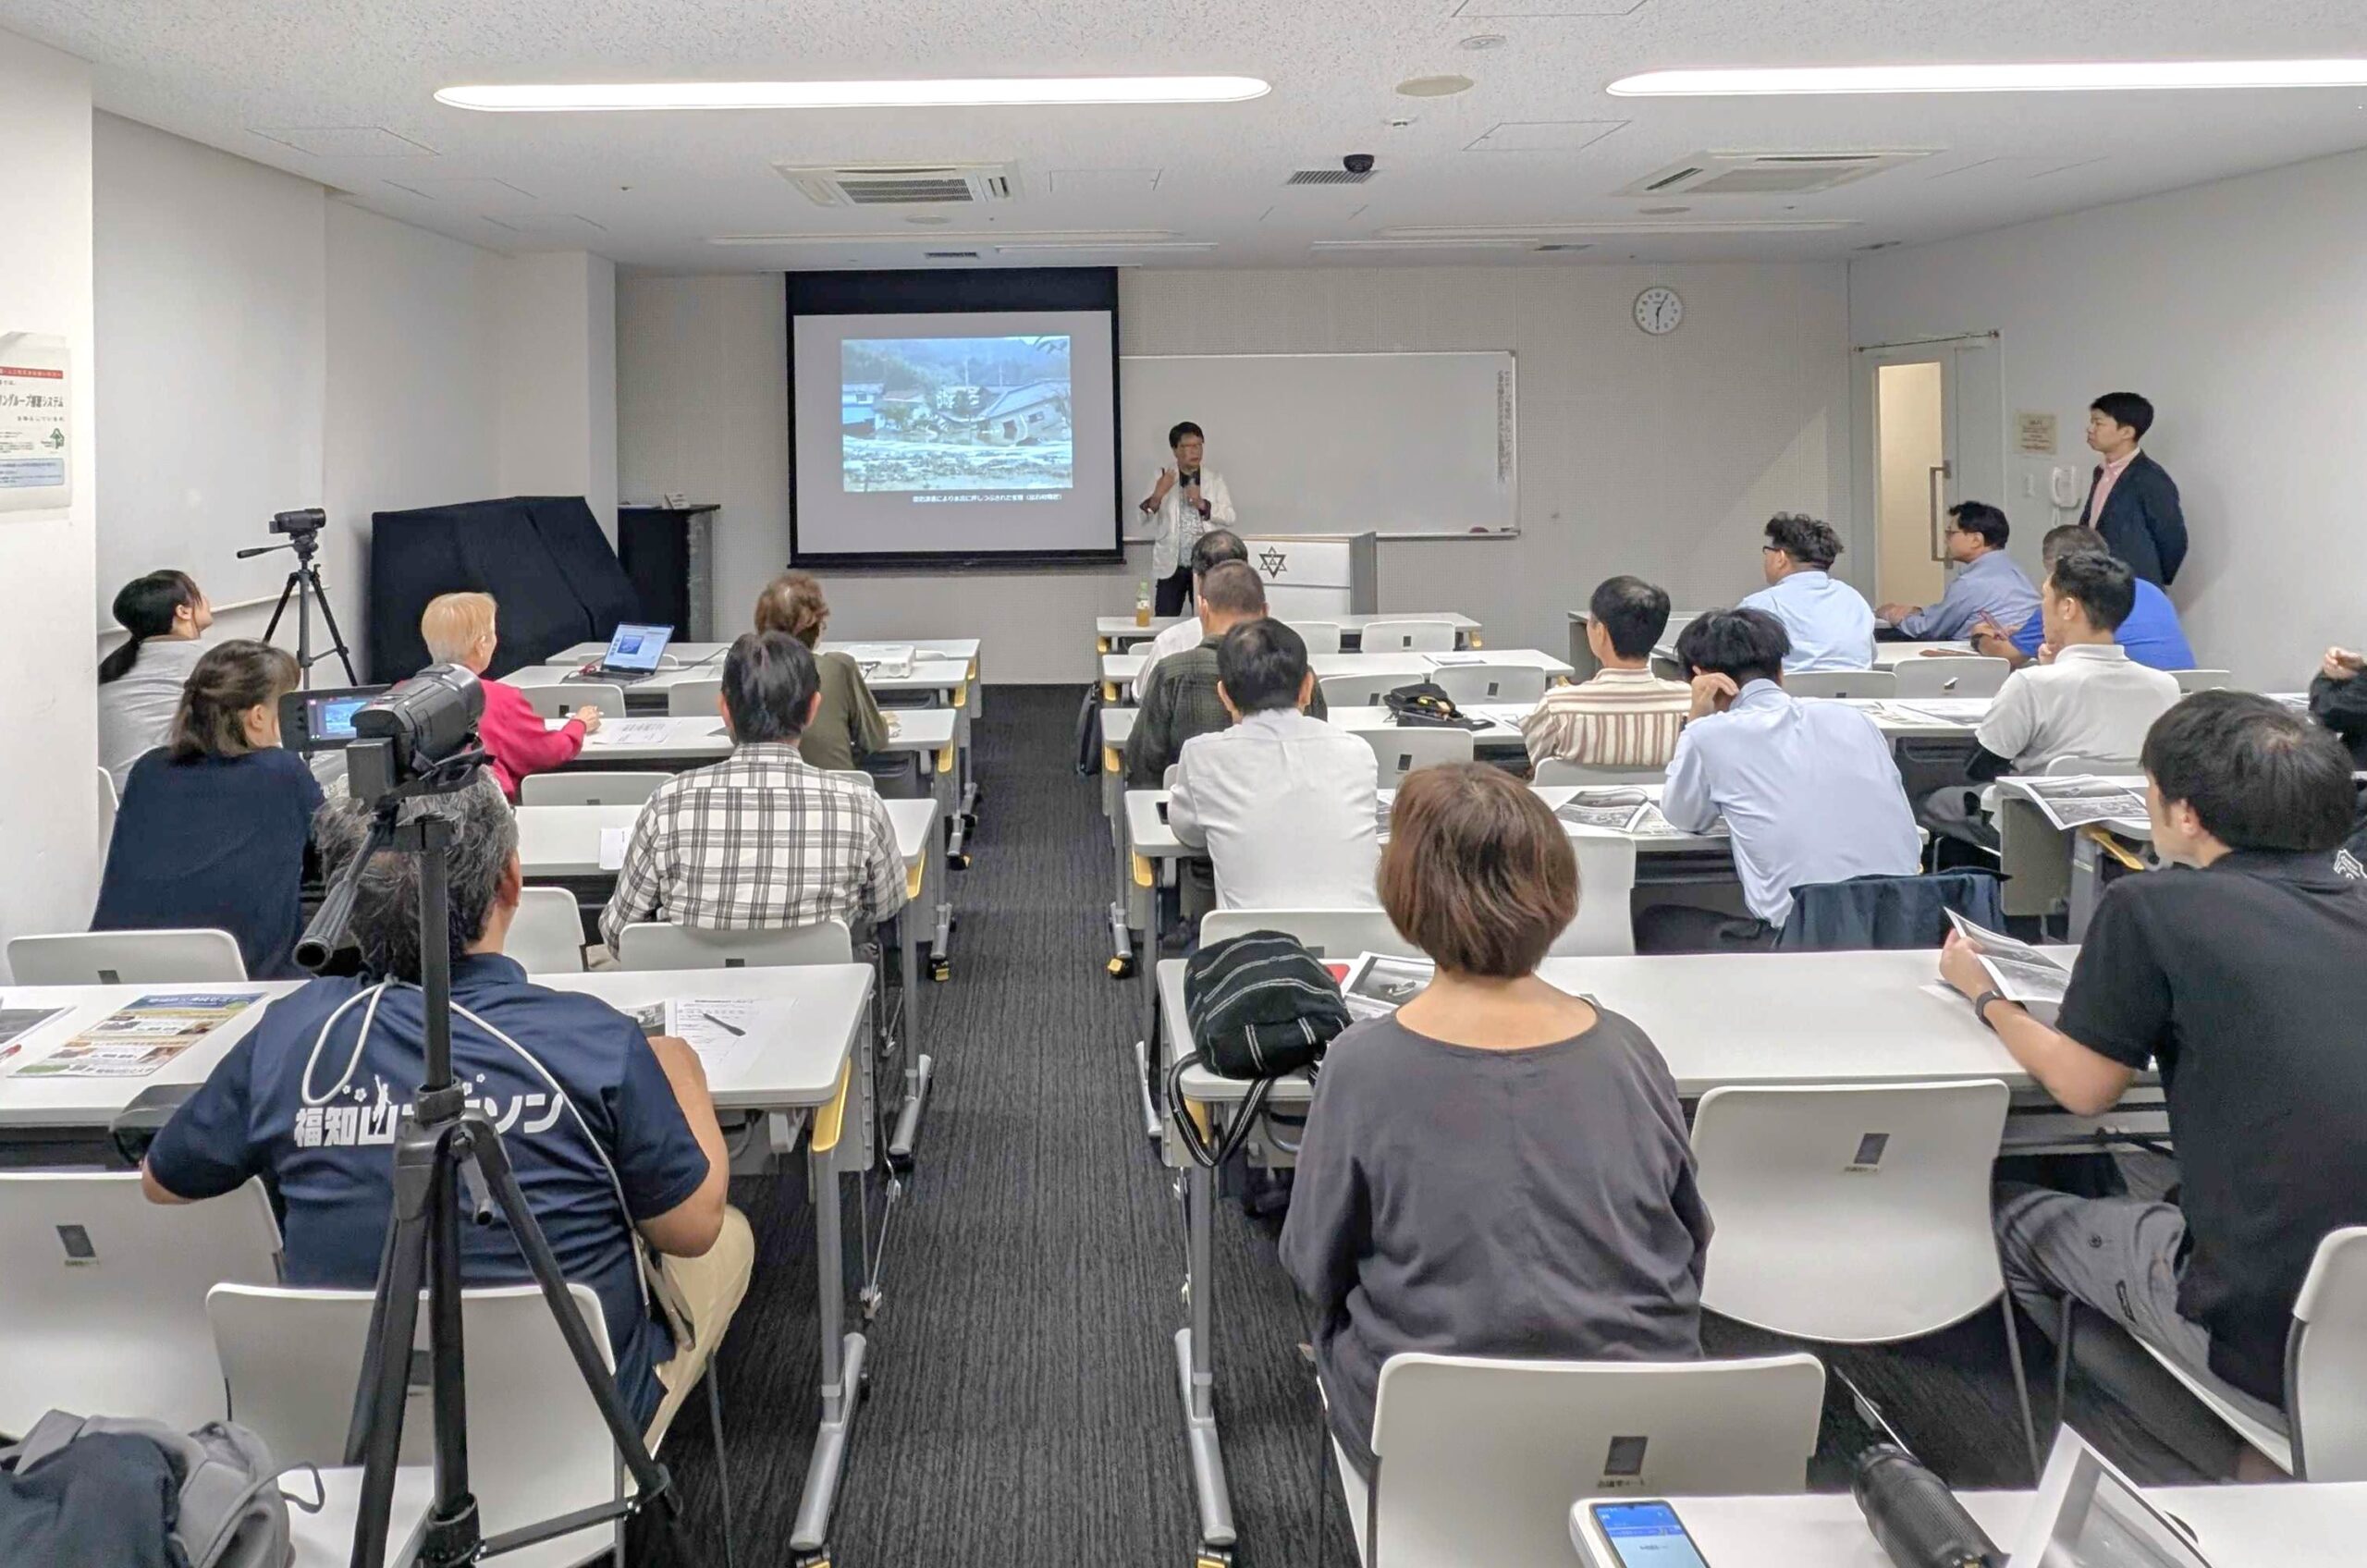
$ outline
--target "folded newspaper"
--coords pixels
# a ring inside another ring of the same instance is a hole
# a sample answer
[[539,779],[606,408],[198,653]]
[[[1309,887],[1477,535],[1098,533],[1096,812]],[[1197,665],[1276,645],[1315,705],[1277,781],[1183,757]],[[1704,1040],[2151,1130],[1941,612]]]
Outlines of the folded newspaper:
[[1947,915],[1957,933],[1979,949],[1980,962],[2002,996],[2027,1007],[2053,1009],[2062,1002],[2070,974],[2054,957],[2038,948],[1979,925],[1951,909]]
[[1699,836],[1676,827],[1666,819],[1650,791],[1633,788],[1580,790],[1555,813],[1558,818],[1570,826],[1625,833],[1638,838],[1724,837],[1730,832],[1722,819],[1714,823]]
[[1389,1016],[1425,989],[1434,976],[1435,967],[1429,960],[1395,957],[1364,952],[1350,966],[1342,981],[1343,999],[1351,1015],[1359,1020]]
[[2053,826],[2066,830],[2096,822],[2142,824],[2149,822],[2148,805],[2142,788],[2127,779],[2094,776],[2045,777],[2011,778],[2013,791],[2031,801]]

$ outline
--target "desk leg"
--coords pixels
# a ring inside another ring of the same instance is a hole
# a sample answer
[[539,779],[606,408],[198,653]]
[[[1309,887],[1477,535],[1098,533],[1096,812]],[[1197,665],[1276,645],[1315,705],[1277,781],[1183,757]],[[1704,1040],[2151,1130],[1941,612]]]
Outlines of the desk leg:
[[[1147,1136],[1156,1148],[1164,1143],[1164,1131],[1159,1110],[1158,1073],[1161,1072],[1166,1059],[1162,1047],[1158,994],[1155,980],[1150,994],[1150,1012],[1145,1023],[1143,1035],[1134,1043],[1136,1082]],[[1157,955],[1153,955],[1149,964],[1155,972]]]
[[1213,1172],[1193,1161],[1186,1169],[1187,1270],[1188,1322],[1175,1336],[1176,1354],[1202,1549],[1230,1550],[1236,1538],[1213,1403],[1212,1306],[1212,1210],[1215,1198]]
[[821,1366],[821,1417],[790,1542],[792,1551],[827,1562],[828,1528],[865,1377],[866,1336],[843,1329],[845,1297],[840,1189],[834,1151],[812,1151],[809,1144],[809,1178],[815,1205]]
[[931,864],[934,855],[923,853],[920,894],[908,902],[898,917],[901,985],[904,992],[903,1024],[904,1095],[887,1151],[891,1165],[901,1170],[910,1164],[933,1072],[933,1060],[920,1049],[919,1008],[920,964],[918,955],[921,918],[934,884],[944,874]]
[[2084,941],[2086,931],[2101,895],[2103,850],[2084,834],[2075,831],[2070,834],[2070,864],[2067,937],[2075,945]]

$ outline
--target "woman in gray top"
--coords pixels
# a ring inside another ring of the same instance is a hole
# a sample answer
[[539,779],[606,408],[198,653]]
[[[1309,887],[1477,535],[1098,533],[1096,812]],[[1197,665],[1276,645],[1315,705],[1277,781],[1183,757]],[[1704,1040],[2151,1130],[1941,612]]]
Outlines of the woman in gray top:
[[121,791],[133,764],[145,753],[166,743],[188,678],[208,647],[201,640],[214,619],[208,602],[188,573],[160,570],[124,585],[112,603],[112,614],[129,633],[129,639],[108,655],[98,667],[99,762]]
[[1494,766],[1468,765],[1417,770],[1398,792],[1379,876],[1381,900],[1398,931],[1437,962],[1434,981],[1392,1017],[1356,1023],[1332,1043],[1318,1078],[1281,1246],[1282,1260],[1316,1313],[1315,1351],[1334,1434],[1357,1470],[1368,1476],[1375,1463],[1369,1442],[1380,1369],[1398,1352],[1565,1360],[1682,1360],[1699,1356],[1699,1298],[1711,1225],[1698,1191],[1686,1125],[1669,1068],[1635,1023],[1546,985],[1534,970],[1577,910],[1576,862],[1562,827],[1528,788]]

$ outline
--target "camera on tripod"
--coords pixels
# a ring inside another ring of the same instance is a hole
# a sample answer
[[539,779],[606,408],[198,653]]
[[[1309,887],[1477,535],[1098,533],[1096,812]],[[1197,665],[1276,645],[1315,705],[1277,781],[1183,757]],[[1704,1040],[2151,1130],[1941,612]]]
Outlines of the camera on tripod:
[[269,530],[287,542],[236,551],[237,558],[243,560],[286,549],[295,554],[299,564],[289,573],[262,640],[272,642],[292,599],[298,609],[298,663],[300,683],[309,687],[311,668],[317,659],[312,649],[311,617],[316,604],[329,632],[331,650],[341,663],[349,687],[358,682],[352,661],[327,599],[315,561],[327,516],[322,508],[309,508],[274,513]]
[[272,533],[288,535],[315,535],[325,526],[326,519],[325,508],[312,508],[275,513],[269,526]]

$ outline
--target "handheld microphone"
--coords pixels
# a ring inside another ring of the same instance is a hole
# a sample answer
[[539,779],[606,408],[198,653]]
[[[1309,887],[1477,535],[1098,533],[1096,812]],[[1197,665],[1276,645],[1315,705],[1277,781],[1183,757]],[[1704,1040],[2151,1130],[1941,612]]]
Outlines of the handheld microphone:
[[1852,1493],[1877,1541],[1898,1568],[1999,1568],[2004,1555],[1959,1503],[1944,1482],[1905,1450],[1893,1444],[1878,1444],[1861,1452],[1852,1465]]

